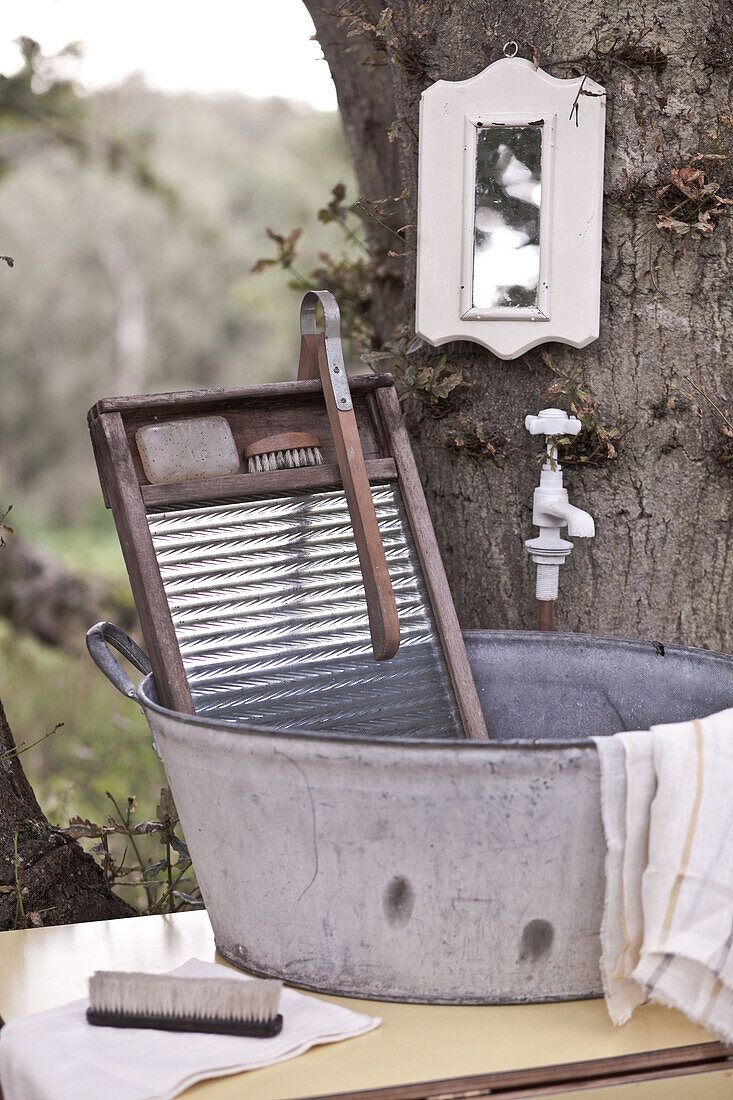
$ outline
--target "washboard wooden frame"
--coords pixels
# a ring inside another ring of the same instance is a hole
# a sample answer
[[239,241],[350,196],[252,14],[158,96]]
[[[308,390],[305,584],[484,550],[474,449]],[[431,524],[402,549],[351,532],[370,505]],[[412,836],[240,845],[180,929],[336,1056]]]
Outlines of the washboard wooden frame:
[[[88,422],[105,503],[113,514],[161,704],[184,714],[195,711],[149,528],[146,507],[154,505],[181,505],[206,498],[222,500],[342,486],[321,380],[310,377],[296,381],[231,389],[201,390],[102,399],[88,413]],[[486,728],[443,565],[391,374],[351,377],[349,384],[369,481],[397,482],[418,554],[444,656],[467,740],[487,739]],[[250,475],[242,465],[239,472],[225,476],[155,485],[147,483],[134,438],[138,427],[156,422],[215,415],[224,416],[230,424],[240,456],[246,445],[264,434],[298,431],[312,432],[321,438],[324,465]],[[309,336],[300,357],[310,359],[326,348],[323,334]]]

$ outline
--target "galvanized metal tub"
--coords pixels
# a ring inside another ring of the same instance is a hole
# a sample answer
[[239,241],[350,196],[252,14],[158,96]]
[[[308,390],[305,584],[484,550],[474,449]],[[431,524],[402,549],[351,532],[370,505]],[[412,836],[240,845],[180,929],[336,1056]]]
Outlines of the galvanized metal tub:
[[327,993],[401,1001],[459,1004],[533,1002],[600,995],[599,932],[602,911],[604,846],[600,809],[598,757],[590,737],[699,716],[733,705],[733,657],[671,645],[585,635],[476,631],[466,633],[466,644],[492,740],[488,743],[362,738],[227,725],[171,712],[158,705],[150,675],[137,692],[170,781],[220,952],[238,967]]

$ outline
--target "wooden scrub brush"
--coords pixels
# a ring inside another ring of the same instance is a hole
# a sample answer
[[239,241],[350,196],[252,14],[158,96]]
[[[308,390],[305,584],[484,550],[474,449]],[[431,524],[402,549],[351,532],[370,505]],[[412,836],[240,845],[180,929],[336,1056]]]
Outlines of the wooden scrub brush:
[[245,448],[244,455],[248,462],[248,469],[250,473],[268,472],[283,469],[323,465],[320,437],[310,433],[290,432],[266,437],[256,441]]
[[98,971],[90,978],[87,1020],[92,1025],[128,1028],[144,1028],[173,1031],[202,1032],[263,1038],[275,1036],[282,1030],[283,1019],[277,1011],[283,982],[269,979],[199,978],[131,972]]

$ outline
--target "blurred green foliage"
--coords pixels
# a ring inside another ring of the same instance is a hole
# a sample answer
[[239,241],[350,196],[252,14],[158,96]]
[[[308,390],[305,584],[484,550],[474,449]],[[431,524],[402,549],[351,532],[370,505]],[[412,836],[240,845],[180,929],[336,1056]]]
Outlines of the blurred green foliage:
[[59,723],[64,723],[51,737],[23,754],[23,766],[48,817],[56,823],[65,823],[72,814],[86,816],[107,815],[106,789],[123,800],[131,793],[152,810],[158,792],[165,781],[160,764],[152,746],[147,724],[139,709],[112,689],[85,654],[76,658],[15,631],[0,619],[0,693],[19,748],[30,743]]
[[[5,128],[0,82],[0,160],[14,160],[0,185],[0,251],[14,257],[15,266],[0,278],[0,373],[4,380],[0,416],[0,499],[14,502],[17,527],[24,511],[45,522],[72,524],[86,520],[99,495],[85,423],[86,410],[100,397],[126,393],[245,384],[295,376],[298,341],[298,300],[274,270],[258,277],[249,270],[268,246],[266,228],[286,224],[311,228],[335,178],[352,178],[337,117],[283,101],[154,93],[134,80],[115,90],[84,97],[83,123],[74,122],[74,132],[92,135],[85,155],[51,138],[45,125],[29,124],[20,143],[17,122]],[[127,172],[110,171],[109,157],[98,154],[100,133],[114,136],[114,147],[136,150],[145,134],[146,179],[158,182],[151,190]],[[337,226],[323,226],[305,234],[304,260],[313,266],[321,249],[344,245]],[[177,197],[174,206],[160,194],[161,188]]]
[[[0,251],[14,257],[14,270],[0,267],[0,378],[0,512],[11,502],[14,531],[48,547],[73,569],[102,576],[127,590],[127,582],[111,518],[102,505],[86,424],[86,410],[100,397],[126,393],[246,384],[295,377],[298,351],[298,295],[284,288],[279,271],[253,275],[250,268],[268,247],[267,226],[297,225],[309,230],[303,259],[312,267],[320,250],[344,245],[338,227],[318,225],[316,214],[336,179],[353,181],[338,117],[285,101],[153,93],[137,80],[95,95],[82,95],[61,73],[63,56],[45,59],[35,43],[23,39],[18,72],[0,77]],[[18,633],[0,619],[0,694],[18,742],[29,743],[62,722],[61,729],[22,756],[24,767],[50,820],[64,825],[72,815],[104,822],[110,809],[108,790],[122,806],[133,794],[143,816],[152,817],[164,777],[141,712],[112,689],[85,655],[74,658]]]

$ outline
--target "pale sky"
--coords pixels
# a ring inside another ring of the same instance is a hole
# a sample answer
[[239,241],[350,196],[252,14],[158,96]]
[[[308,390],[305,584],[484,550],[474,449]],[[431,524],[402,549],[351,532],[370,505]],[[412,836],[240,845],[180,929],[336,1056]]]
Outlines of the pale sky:
[[74,40],[83,43],[85,58],[74,63],[72,74],[90,89],[117,83],[133,73],[141,72],[151,87],[171,91],[189,90],[207,93],[235,91],[259,97],[275,95],[307,101],[322,111],[336,109],[335,89],[318,44],[309,40],[315,29],[301,0],[0,0],[0,72],[8,73],[18,68],[18,52],[13,40],[24,34],[39,41],[45,53],[55,52]]

